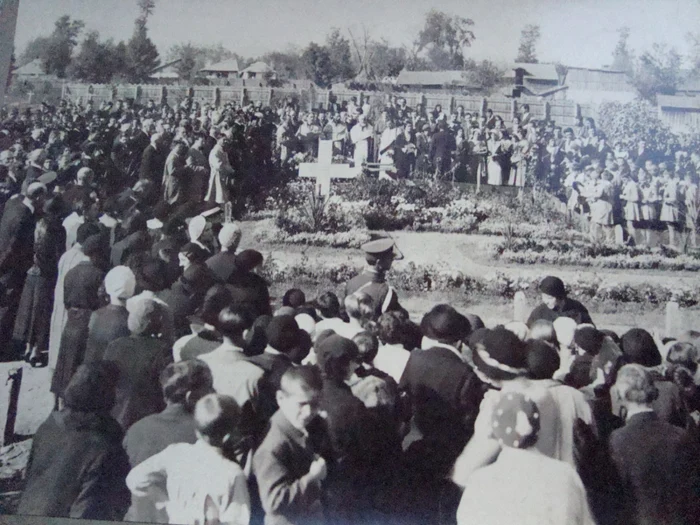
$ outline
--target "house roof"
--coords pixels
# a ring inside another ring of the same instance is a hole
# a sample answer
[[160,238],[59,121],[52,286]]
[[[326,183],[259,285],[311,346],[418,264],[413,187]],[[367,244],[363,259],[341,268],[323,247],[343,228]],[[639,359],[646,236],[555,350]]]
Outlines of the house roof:
[[564,83],[570,86],[574,89],[625,91],[631,92],[635,90],[630,81],[629,77],[625,72],[616,70],[587,68],[568,67]]
[[556,66],[553,64],[544,64],[536,63],[538,64],[524,63],[514,63],[507,75],[507,77],[515,77],[515,69],[521,69],[525,70],[527,76],[533,79],[547,80],[550,81],[559,81],[559,76],[556,70]]
[[660,107],[664,107],[678,109],[685,109],[700,110],[700,97],[682,96],[661,95],[657,95],[657,102]]
[[399,75],[396,82],[397,85],[414,85],[425,86],[453,84],[466,86],[470,83],[463,76],[463,71],[459,70],[445,71],[412,71],[402,70]]
[[204,67],[199,71],[206,72],[239,72],[239,65],[237,59],[232,58]]
[[44,75],[46,74],[43,69],[43,65],[41,59],[36,59],[18,68],[12,72],[16,75]]
[[275,72],[269,65],[261,61],[259,61],[252,64],[243,70],[242,73],[262,73]]
[[157,79],[174,79],[179,78],[179,74],[174,67],[182,61],[180,59],[175,60],[160,66],[151,71],[149,77]]

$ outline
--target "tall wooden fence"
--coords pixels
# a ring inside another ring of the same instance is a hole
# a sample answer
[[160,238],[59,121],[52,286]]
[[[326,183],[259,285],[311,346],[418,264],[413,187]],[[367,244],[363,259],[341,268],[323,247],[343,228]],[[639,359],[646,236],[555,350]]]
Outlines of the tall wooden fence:
[[172,106],[188,98],[201,103],[218,106],[234,101],[240,103],[255,103],[260,102],[264,105],[279,105],[288,97],[295,99],[303,109],[327,109],[330,104],[354,101],[358,104],[368,102],[374,107],[388,102],[390,96],[398,96],[406,99],[409,106],[414,108],[418,103],[430,110],[439,104],[445,112],[454,113],[461,105],[465,112],[483,114],[489,109],[509,123],[520,110],[523,104],[528,104],[533,119],[550,119],[563,126],[572,126],[578,116],[597,118],[597,108],[592,105],[581,105],[569,100],[545,100],[535,97],[523,97],[516,99],[500,96],[484,97],[476,95],[455,95],[447,93],[398,93],[368,92],[348,90],[338,91],[333,90],[233,86],[197,86],[193,87],[152,85],[106,85],[64,84],[62,97],[84,103],[91,99],[96,105],[104,101],[129,98],[142,103],[152,100],[157,104],[167,101]]

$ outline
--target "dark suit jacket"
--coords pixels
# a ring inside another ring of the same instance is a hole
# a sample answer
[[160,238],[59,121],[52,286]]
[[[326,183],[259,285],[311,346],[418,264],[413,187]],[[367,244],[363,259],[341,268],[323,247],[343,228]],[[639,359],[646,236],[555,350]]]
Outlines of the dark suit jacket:
[[117,386],[116,401],[112,414],[125,430],[144,417],[162,411],[165,407],[159,380],[160,373],[172,360],[171,346],[163,340],[136,336],[131,336],[115,340],[105,349],[104,360],[115,362],[119,370],[119,378]]
[[442,158],[442,168],[443,170],[449,167],[451,160],[451,154],[456,148],[456,142],[454,136],[447,131],[440,131],[433,136],[431,144],[430,157],[433,161],[438,158]]
[[130,427],[124,439],[123,444],[130,461],[132,468],[154,455],[159,453],[171,444],[178,443],[195,443],[197,439],[195,432],[195,427],[193,415],[185,409],[183,405],[176,404],[166,407],[162,412],[145,417]]
[[18,197],[9,200],[6,204],[0,224],[0,275],[4,277],[3,281],[7,280],[7,285],[20,285],[24,280],[26,273],[32,265],[34,252],[34,233],[36,222],[35,214],[23,203],[22,197]]
[[230,276],[226,287],[231,291],[234,304],[242,305],[248,308],[254,318],[264,315],[270,315],[271,311],[269,291],[267,282],[260,276],[251,272],[236,272]]
[[110,304],[93,312],[89,324],[89,333],[87,341],[84,362],[92,362],[102,360],[106,347],[113,341],[122,337],[128,337],[130,334],[127,323],[129,314],[125,307]]
[[267,421],[277,411],[278,407],[276,399],[276,392],[279,390],[282,376],[293,364],[290,358],[285,355],[265,352],[261,354],[250,358],[249,361],[260,367],[266,372],[260,387],[260,406],[261,416]]
[[453,352],[440,346],[426,350],[412,351],[399,385],[400,390],[408,392],[411,398],[413,417],[416,426],[426,440],[448,441],[450,446],[445,448],[445,454],[458,454],[473,433],[473,427],[484,392],[484,386],[469,366]]
[[700,466],[697,450],[697,443],[691,443],[685,430],[660,420],[653,411],[631,416],[625,426],[613,432],[610,438],[610,453],[621,481],[623,501],[627,523],[635,525],[675,525],[697,523],[697,517],[692,514],[697,510],[698,492],[697,478]]
[[326,423],[330,440],[330,449],[327,455],[329,460],[329,473],[324,485],[326,517],[330,523],[347,524],[364,522],[364,514],[370,501],[370,476],[372,467],[371,460],[376,457],[375,451],[380,445],[373,440],[377,439],[369,412],[362,402],[352,394],[350,387],[343,383],[324,380],[322,407],[327,413]]
[[19,514],[104,520],[121,520],[130,503],[130,493],[124,481],[129,471],[128,458],[121,445],[123,434],[121,428],[111,417],[88,413],[74,412],[67,409],[60,412],[53,412],[40,427],[35,435],[27,469],[27,483],[22,495],[18,511]]
[[194,313],[198,305],[197,297],[189,293],[180,281],[176,281],[171,288],[157,293],[157,297],[167,303],[172,313],[175,332],[175,337],[179,338],[189,333],[189,323],[187,318]]
[[214,274],[218,280],[224,283],[228,283],[229,279],[236,271],[236,267],[235,263],[236,257],[235,253],[227,251],[223,251],[214,255],[207,260],[206,264]]
[[266,514],[265,525],[320,524],[324,523],[321,499],[321,483],[309,480],[308,475],[309,468],[315,457],[315,453],[308,440],[302,433],[291,425],[279,410],[270,420],[270,428],[263,442],[253,456],[253,472],[257,481],[262,506]]
[[167,158],[168,152],[163,150],[157,150],[150,144],[143,152],[143,154],[139,171],[139,178],[142,180],[146,179],[155,182],[157,187],[160,187],[162,180],[165,164]]

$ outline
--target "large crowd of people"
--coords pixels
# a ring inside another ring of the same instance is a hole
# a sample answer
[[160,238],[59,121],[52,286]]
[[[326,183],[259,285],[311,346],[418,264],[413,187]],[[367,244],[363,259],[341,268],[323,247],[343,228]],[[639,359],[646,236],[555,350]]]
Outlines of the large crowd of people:
[[[541,282],[542,301],[525,324],[507,319],[488,329],[480,318],[441,303],[413,320],[385,276],[400,253],[390,238],[364,244],[366,266],[338,295],[329,290],[313,299],[292,286],[276,305],[259,271],[264,257],[254,249],[238,250],[244,230],[223,205],[260,182],[305,146],[313,154],[316,112],[307,112],[295,132],[298,113],[292,101],[275,110],[256,105],[215,108],[186,102],[175,108],[119,102],[95,108],[68,104],[4,116],[0,125],[0,346],[4,360],[24,359],[35,366],[49,365],[56,407],[34,436],[18,514],[185,524],[429,523],[490,524],[693,524],[700,511],[700,358],[699,333],[689,329],[672,341],[637,327],[620,335],[598,326],[583,304],[567,296],[564,282],[552,275]],[[489,136],[474,173],[498,184],[527,179],[530,164],[493,176],[488,142],[509,132],[495,119],[480,117],[467,133],[451,123],[470,121],[467,115],[445,117],[438,107],[419,125],[420,115],[398,100],[372,123],[371,108],[330,107],[331,141],[345,131],[336,153],[364,162],[376,157],[390,179],[405,168],[395,145],[411,120],[431,145],[426,159],[409,160],[407,176],[423,162],[437,163],[438,172],[452,170],[452,141]],[[556,147],[565,170],[558,177],[597,218],[598,170],[616,171],[603,154],[568,157],[586,137],[601,138],[588,121]],[[663,168],[667,187],[679,169],[694,173],[695,153],[678,169]],[[658,159],[639,149],[635,160],[645,174]],[[377,146],[371,140],[382,118],[388,120]],[[633,202],[630,181],[621,175],[627,202]],[[514,128],[533,129],[525,113]]]

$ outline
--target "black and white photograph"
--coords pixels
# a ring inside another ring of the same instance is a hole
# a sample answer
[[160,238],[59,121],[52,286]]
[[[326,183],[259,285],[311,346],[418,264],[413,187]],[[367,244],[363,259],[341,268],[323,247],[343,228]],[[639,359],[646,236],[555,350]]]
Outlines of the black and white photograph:
[[0,523],[11,525],[167,524],[180,525],[698,525],[700,508],[700,0],[0,0]]

